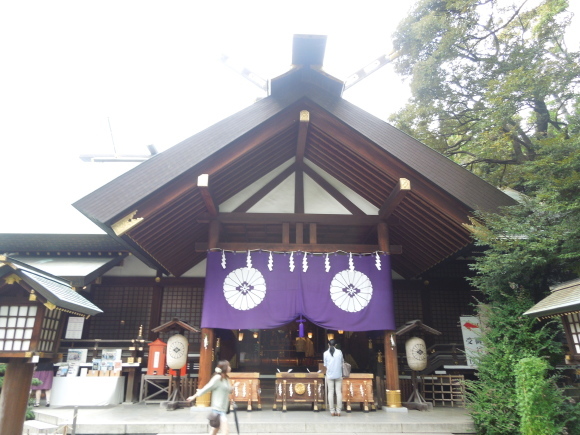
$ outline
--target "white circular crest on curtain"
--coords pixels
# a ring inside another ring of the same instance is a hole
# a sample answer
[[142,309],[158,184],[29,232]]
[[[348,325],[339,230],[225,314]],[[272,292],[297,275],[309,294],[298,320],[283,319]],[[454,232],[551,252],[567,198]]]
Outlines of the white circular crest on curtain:
[[345,311],[350,312],[357,312],[365,308],[369,303],[372,297],[373,290],[371,281],[364,273],[357,271],[345,270],[336,274],[331,282],[330,291],[330,295],[336,306]]
[[224,281],[223,287],[224,295],[228,303],[234,308],[238,310],[249,310],[260,304],[264,298],[266,293],[266,286],[265,279],[257,269],[245,267],[234,270],[228,274]]

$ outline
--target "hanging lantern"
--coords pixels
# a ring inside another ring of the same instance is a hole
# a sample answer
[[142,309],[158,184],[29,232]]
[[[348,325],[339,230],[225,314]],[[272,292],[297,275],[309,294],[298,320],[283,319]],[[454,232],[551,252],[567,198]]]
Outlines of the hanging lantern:
[[238,341],[243,341],[244,335],[244,333],[240,331],[238,333]]
[[339,330],[337,331],[339,335],[340,333],[342,335],[344,332],[344,330]]
[[187,362],[188,352],[188,343],[187,338],[180,334],[175,334],[168,339],[166,347],[166,358],[167,364],[170,369],[178,370],[184,367]]
[[333,339],[334,339],[334,333],[327,333],[327,337],[329,341]]
[[410,368],[415,371],[420,371],[425,369],[427,365],[427,351],[426,346],[424,340],[418,337],[412,337],[406,341],[405,345],[406,351],[407,362]]
[[313,334],[312,332],[308,332],[307,335],[309,339],[312,339],[313,338]]
[[258,338],[259,334],[256,330],[253,334],[253,336],[256,340]]

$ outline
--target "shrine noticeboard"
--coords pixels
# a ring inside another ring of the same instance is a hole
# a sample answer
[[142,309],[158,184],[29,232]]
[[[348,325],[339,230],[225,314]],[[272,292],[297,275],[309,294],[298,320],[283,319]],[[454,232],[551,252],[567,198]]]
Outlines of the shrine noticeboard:
[[481,322],[479,317],[475,316],[460,316],[460,322],[467,362],[468,366],[476,368],[476,365],[473,358],[483,347],[483,343],[481,339]]

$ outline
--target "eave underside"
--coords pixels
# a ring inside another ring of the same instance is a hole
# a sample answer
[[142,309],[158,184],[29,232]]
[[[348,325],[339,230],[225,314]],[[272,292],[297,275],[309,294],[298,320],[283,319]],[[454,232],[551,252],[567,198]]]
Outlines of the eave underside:
[[[141,222],[120,236],[137,247],[163,270],[175,276],[180,276],[205,258],[205,253],[198,248],[209,242],[208,208],[196,184],[198,175],[209,174],[211,197],[218,206],[293,158],[295,174],[317,167],[346,186],[378,209],[394,190],[402,177],[409,179],[413,187],[388,218],[391,245],[401,245],[402,253],[392,257],[393,270],[406,277],[417,276],[471,243],[470,235],[463,225],[472,209],[449,195],[359,133],[345,125],[311,101],[302,100],[274,116],[266,123],[226,146],[144,200],[132,207]],[[297,233],[308,242],[311,236],[311,224],[307,216],[298,228],[294,222],[285,228],[280,222],[269,222],[268,215],[250,214],[255,222],[228,222],[224,218],[220,225],[219,241],[254,246],[261,244],[286,243],[290,251],[297,240]],[[315,228],[316,244],[377,246],[377,224],[361,225],[340,225],[335,217],[327,222],[318,222]],[[306,109],[310,115],[302,156],[297,156],[300,126],[300,113]]]

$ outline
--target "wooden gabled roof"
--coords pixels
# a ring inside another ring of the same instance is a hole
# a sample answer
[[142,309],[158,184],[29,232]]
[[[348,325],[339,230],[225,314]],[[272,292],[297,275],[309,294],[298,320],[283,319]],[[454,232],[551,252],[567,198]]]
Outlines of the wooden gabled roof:
[[[134,254],[156,269],[179,276],[205,258],[211,219],[221,222],[219,242],[223,248],[244,250],[250,248],[320,252],[331,248],[360,253],[377,248],[377,223],[385,219],[389,222],[390,244],[400,246],[402,252],[392,258],[393,270],[406,277],[416,276],[471,244],[470,234],[463,226],[472,210],[497,211],[499,207],[514,204],[514,200],[460,166],[385,122],[341,98],[343,83],[321,71],[318,54],[308,56],[295,53],[292,59],[311,59],[312,64],[294,65],[290,71],[271,82],[269,96],[150,159],[75,203],[75,207],[108,233],[130,248]],[[256,202],[292,174],[295,178],[295,205],[293,214],[247,213]],[[341,215],[304,213],[304,177],[308,177],[325,190],[348,211]],[[219,205],[283,165],[289,166],[270,182],[231,213],[219,212]],[[364,213],[336,188],[329,178],[336,180],[377,208],[377,214]],[[405,196],[392,200],[401,188],[400,179],[408,179],[411,187]],[[198,176],[208,173],[209,187],[197,186]],[[311,38],[316,50],[320,51],[320,38]],[[309,45],[306,38],[297,38],[306,49]]]

